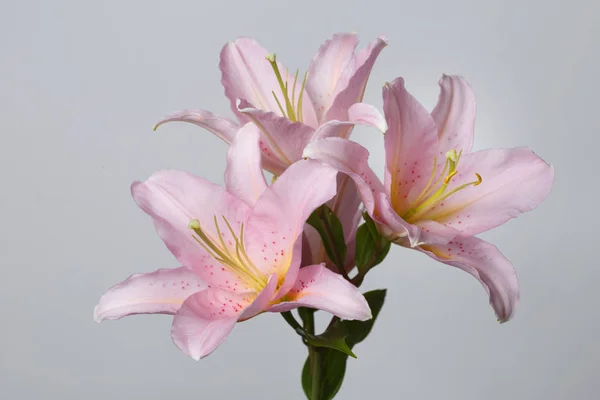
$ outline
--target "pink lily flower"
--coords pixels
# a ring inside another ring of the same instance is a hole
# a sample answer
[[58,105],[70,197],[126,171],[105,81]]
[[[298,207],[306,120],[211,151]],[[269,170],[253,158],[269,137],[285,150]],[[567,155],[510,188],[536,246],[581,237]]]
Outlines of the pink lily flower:
[[227,190],[186,172],[166,170],[155,173],[145,182],[135,182],[132,186],[132,194],[135,201],[153,220],[158,234],[182,266],[174,269],[163,269],[150,273],[133,275],[110,289],[103,295],[94,311],[94,320],[118,319],[127,315],[153,313],[174,315],[171,332],[174,343],[186,354],[197,360],[210,354],[225,340],[237,322],[246,320],[264,312],[281,312],[304,306],[325,310],[343,319],[371,319],[371,312],[367,302],[357,288],[321,264],[300,268],[303,225],[311,212],[334,196],[337,170],[314,160],[302,160],[289,167],[272,186],[267,186],[260,163],[259,132],[253,124],[247,124],[240,132],[229,151],[225,178]]
[[219,65],[222,73],[222,82],[238,123],[226,118],[216,116],[205,110],[185,110],[169,115],[158,123],[155,128],[169,121],[181,121],[193,123],[210,131],[228,143],[232,143],[240,125],[253,121],[261,131],[260,147],[263,157],[263,167],[275,175],[279,175],[294,162],[300,160],[304,147],[313,140],[328,137],[348,137],[355,123],[373,126],[382,131],[386,130],[385,120],[374,106],[361,103],[369,75],[377,57],[388,41],[381,35],[364,49],[355,54],[358,38],[350,32],[335,35],[321,46],[303,79],[298,79],[298,71],[293,75],[271,54],[252,39],[243,37],[225,45],[221,52]]
[[444,75],[439,82],[441,91],[437,105],[430,113],[406,91],[401,77],[385,85],[383,92],[385,117],[389,128],[385,135],[386,166],[384,184],[380,181],[368,165],[368,150],[356,143],[346,139],[329,138],[310,144],[304,151],[305,157],[321,160],[349,175],[355,182],[368,213],[377,223],[382,234],[399,245],[416,249],[441,262],[464,270],[479,280],[489,295],[491,304],[501,323],[511,318],[519,299],[519,286],[513,266],[493,245],[473,236],[502,224],[510,219],[535,208],[545,199],[551,190],[554,174],[553,168],[527,148],[499,149],[484,150],[471,153],[476,106],[471,86],[461,77]]

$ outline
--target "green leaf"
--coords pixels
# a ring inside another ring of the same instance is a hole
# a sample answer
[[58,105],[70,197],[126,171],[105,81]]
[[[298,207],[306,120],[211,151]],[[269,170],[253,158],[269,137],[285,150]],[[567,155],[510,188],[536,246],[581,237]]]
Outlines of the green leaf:
[[386,289],[380,289],[367,292],[364,295],[371,309],[373,317],[372,319],[365,321],[343,321],[348,331],[348,335],[346,340],[351,349],[356,344],[362,342],[369,334],[384,304],[386,293]]
[[339,268],[343,268],[345,261],[347,249],[344,237],[342,224],[339,219],[331,209],[327,205],[323,205],[314,211],[308,219],[307,223],[314,227],[318,231],[327,254],[330,260]]
[[[324,348],[322,347],[315,350],[319,352],[319,358],[321,366],[321,371],[319,395],[319,399],[329,400],[333,399],[341,387],[344,378],[348,356],[346,353],[330,348]],[[338,321],[328,329],[338,333],[348,332],[345,341],[350,349],[355,345],[363,341],[369,334],[383,306],[386,294],[386,289],[374,290],[364,294],[373,314],[373,319],[366,321]],[[307,358],[302,371],[302,387],[308,399],[311,399],[312,387],[312,377],[310,363],[310,358]],[[345,326],[345,330],[339,327],[339,325]]]
[[376,243],[366,223],[358,227],[356,234],[355,255],[355,264],[360,272],[367,270],[371,261],[375,259]]
[[[320,383],[319,398],[323,400],[331,400],[338,392],[342,384],[346,369],[346,364],[348,356],[338,351],[325,348],[319,349],[321,364],[321,369],[322,375],[320,379]],[[310,358],[307,358],[302,371],[302,387],[308,399],[311,399],[312,387],[312,378],[310,366]]]
[[373,220],[365,213],[363,216],[366,222],[358,228],[356,235],[355,263],[360,273],[364,275],[368,270],[381,263],[387,255],[392,244],[380,234]]
[[322,334],[318,335],[311,335],[307,333],[305,337],[308,343],[316,347],[323,347],[333,349],[341,352],[356,359],[356,355],[352,352],[345,339],[349,334],[347,327],[340,321],[338,320]]

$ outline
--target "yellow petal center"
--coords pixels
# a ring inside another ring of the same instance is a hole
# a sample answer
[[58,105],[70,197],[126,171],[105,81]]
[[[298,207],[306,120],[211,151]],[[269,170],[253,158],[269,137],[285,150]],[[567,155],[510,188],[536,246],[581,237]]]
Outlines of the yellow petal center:
[[447,190],[453,178],[458,172],[458,166],[462,152],[459,153],[455,150],[451,150],[446,153],[446,161],[443,169],[436,180],[437,164],[437,158],[434,156],[432,173],[428,183],[418,196],[410,203],[405,212],[401,214],[402,218],[409,223],[414,223],[420,220],[427,219],[427,213],[439,204],[454,194],[470,186],[478,186],[482,181],[482,177],[476,172],[476,180],[461,185],[449,191]]
[[196,219],[191,220],[188,227],[195,232],[194,239],[216,260],[225,268],[238,276],[250,287],[259,292],[267,285],[267,279],[252,262],[246,252],[243,239],[244,229],[243,223],[241,226],[239,236],[235,233],[231,225],[224,216],[222,218],[226,225],[235,242],[235,247],[226,245],[217,217],[214,215],[214,223],[218,239],[213,238],[206,230],[202,229],[200,222]]

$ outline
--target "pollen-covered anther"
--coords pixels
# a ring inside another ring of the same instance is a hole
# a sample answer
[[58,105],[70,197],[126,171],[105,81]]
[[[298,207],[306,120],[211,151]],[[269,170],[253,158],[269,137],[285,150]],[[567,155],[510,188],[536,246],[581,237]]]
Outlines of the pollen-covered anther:
[[449,184],[451,180],[458,172],[459,171],[455,170],[450,173],[444,178],[444,184],[447,185]]

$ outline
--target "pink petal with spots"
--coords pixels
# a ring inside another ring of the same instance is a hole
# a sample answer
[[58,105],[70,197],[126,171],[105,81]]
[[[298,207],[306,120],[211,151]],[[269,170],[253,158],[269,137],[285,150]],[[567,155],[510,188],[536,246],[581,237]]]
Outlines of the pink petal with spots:
[[331,271],[322,265],[314,265],[303,268],[299,271],[297,281],[288,294],[287,301],[271,306],[268,311],[277,312],[288,311],[300,307],[310,307],[328,312],[344,320],[359,320],[364,321],[372,318],[370,307],[364,297],[357,288],[338,274]]
[[379,36],[364,49],[358,52],[354,58],[349,62],[340,77],[337,84],[333,96],[334,99],[321,122],[333,120],[338,120],[343,121],[348,120],[348,109],[354,104],[362,101],[368,80],[374,64],[379,54],[387,45],[387,39],[383,36]]
[[225,172],[225,184],[227,191],[240,199],[244,200],[249,206],[253,206],[256,201],[267,187],[261,164],[261,154],[259,146],[260,133],[257,127],[253,123],[248,123],[241,128],[227,154],[227,164]]
[[439,154],[443,155],[448,151],[453,149],[464,154],[469,153],[473,143],[475,118],[476,114],[476,106],[474,94],[470,85],[462,76],[443,75],[439,82],[439,85],[441,90],[437,104],[431,114],[437,126],[439,138]]
[[241,321],[246,320],[255,316],[262,312],[267,308],[269,304],[274,298],[278,282],[278,278],[276,274],[272,274],[269,278],[267,284],[263,289],[256,297],[252,303],[246,308],[244,310],[240,316],[239,320]]
[[357,35],[352,33],[341,33],[333,36],[333,38],[323,43],[318,52],[313,59],[308,71],[308,75],[306,83],[306,91],[312,101],[318,121],[321,120],[325,112],[329,107],[334,97],[334,93],[340,77],[347,65],[353,59],[355,49],[358,43]]
[[428,232],[422,231],[415,225],[410,224],[402,219],[394,210],[387,194],[383,193],[376,193],[374,198],[375,206],[375,211],[371,216],[376,223],[381,234],[389,240],[395,243],[414,247],[430,239]]
[[279,273],[278,282],[281,284],[276,294],[274,299],[278,300],[287,294],[296,281],[298,271],[302,262],[303,249],[302,246],[303,235],[299,236],[294,245],[292,251],[292,257],[285,275],[282,267]]
[[236,123],[226,118],[219,117],[205,110],[184,110],[169,115],[157,123],[154,128],[155,130],[160,126],[168,122],[178,121],[191,123],[206,129],[220,138],[227,143],[231,144],[239,127]]
[[243,282],[214,259],[193,237],[193,232],[187,227],[192,219],[198,219],[202,229],[216,241],[219,240],[215,225],[215,217],[217,218],[225,245],[235,252],[235,242],[222,217],[226,218],[238,235],[242,224],[250,213],[250,208],[242,201],[229,194],[221,187],[184,171],[164,170],[154,173],[146,182],[134,182],[131,189],[134,200],[144,211],[152,217],[158,234],[181,264],[193,270],[204,281],[212,285],[232,290],[242,290],[246,288]]
[[135,314],[174,314],[181,306],[187,297],[198,291],[205,289],[208,285],[200,280],[196,274],[186,267],[181,267],[174,269],[160,269],[151,273],[139,274],[132,275],[122,282],[112,287],[103,295],[94,310],[94,320],[99,323],[106,319],[112,320]]
[[505,322],[513,316],[519,300],[520,289],[515,271],[511,263],[491,244],[475,237],[460,236],[445,245],[431,246],[424,246],[420,250],[436,260],[461,269],[478,279],[489,295],[490,303],[500,321]]
[[374,194],[384,192],[384,188],[382,183],[373,171],[368,164],[369,153],[367,149],[355,142],[346,139],[336,138],[327,138],[310,143],[305,149],[303,155],[305,157],[321,161],[330,165],[341,172],[348,175],[354,180],[361,198],[369,215],[373,215],[375,206],[375,201]]
[[180,350],[194,359],[198,360],[207,356],[215,350],[227,337],[235,325],[244,309],[250,305],[256,297],[256,293],[233,293],[217,288],[209,288],[192,295],[185,301],[174,317],[171,329],[171,335],[174,343]]
[[434,161],[438,148],[437,129],[434,121],[429,113],[405,88],[403,78],[398,78],[390,84],[386,84],[383,90],[384,106],[384,111],[389,129],[384,136],[386,157],[385,185],[389,190],[393,207],[401,216],[407,211],[409,206],[408,197],[411,191],[419,193],[424,189],[431,175]]
[[293,122],[272,112],[268,112],[257,109],[251,104],[244,100],[239,100],[239,110],[250,118],[260,130],[262,133],[262,138],[270,150],[271,156],[281,164],[287,166],[301,159],[303,149],[310,141],[314,133],[314,129],[309,126],[299,122]]
[[171,330],[172,340],[183,352],[196,360],[206,357],[220,345],[227,337],[233,328],[236,322],[249,319],[264,311],[273,298],[277,284],[277,275],[271,275],[267,284],[260,293],[235,293],[215,288],[210,288],[197,293],[188,298],[175,316]]
[[335,195],[337,171],[332,168],[314,160],[302,160],[295,163],[282,174],[263,194],[256,203],[248,220],[245,232],[246,249],[251,259],[258,268],[265,274],[277,273],[280,279],[284,277],[289,273],[295,274],[300,265],[300,257],[293,258],[295,252],[301,253],[301,246],[296,243],[302,232],[304,224],[311,213],[318,207],[329,200]]
[[462,156],[457,167],[459,173],[453,178],[448,191],[461,185],[476,180],[475,173],[479,173],[483,181],[477,186],[469,186],[452,195],[431,211],[426,214],[424,218],[432,219],[458,230],[465,235],[475,235],[493,228],[525,212],[530,211],[539,205],[550,193],[554,177],[553,168],[527,148],[516,148],[512,149],[494,149],[480,151]]

